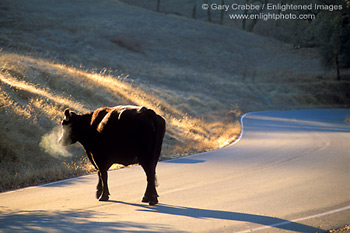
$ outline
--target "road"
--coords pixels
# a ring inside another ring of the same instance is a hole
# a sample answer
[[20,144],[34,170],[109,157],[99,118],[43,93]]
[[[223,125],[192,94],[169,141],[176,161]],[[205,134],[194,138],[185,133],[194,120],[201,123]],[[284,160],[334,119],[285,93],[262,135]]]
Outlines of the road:
[[350,125],[343,120],[350,115],[350,110],[305,110],[301,111],[277,111],[250,113],[243,117],[243,132],[239,141],[222,149],[172,160],[160,162],[157,171],[159,185],[158,189],[160,203],[154,207],[140,202],[146,185],[145,176],[141,167],[137,166],[109,172],[110,202],[100,202],[95,199],[96,174],[76,178],[7,192],[0,194],[0,232],[111,232],[115,231],[132,232],[320,232],[350,223]]

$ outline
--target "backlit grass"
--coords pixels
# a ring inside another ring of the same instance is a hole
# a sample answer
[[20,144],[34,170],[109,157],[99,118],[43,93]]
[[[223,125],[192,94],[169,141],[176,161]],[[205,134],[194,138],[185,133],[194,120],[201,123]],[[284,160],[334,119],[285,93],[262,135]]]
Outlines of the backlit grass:
[[[123,75],[115,77],[113,75],[99,74],[64,65],[51,61],[10,53],[2,53],[0,57],[2,64],[0,75],[1,90],[0,116],[2,124],[1,129],[3,133],[1,137],[1,190],[35,183],[58,179],[75,175],[88,173],[94,171],[85,157],[84,151],[78,146],[66,149],[56,144],[60,131],[59,125],[65,108],[70,108],[78,113],[90,111],[102,106],[112,106],[120,104],[132,104],[145,106],[153,109],[167,120],[167,130],[161,159],[172,158],[192,153],[200,152],[219,148],[234,140],[239,131],[239,127],[232,119],[225,121],[208,121],[188,115],[176,106],[169,104],[142,86],[128,83]],[[177,100],[180,104],[183,100],[180,95]],[[8,169],[9,166],[14,168]]]

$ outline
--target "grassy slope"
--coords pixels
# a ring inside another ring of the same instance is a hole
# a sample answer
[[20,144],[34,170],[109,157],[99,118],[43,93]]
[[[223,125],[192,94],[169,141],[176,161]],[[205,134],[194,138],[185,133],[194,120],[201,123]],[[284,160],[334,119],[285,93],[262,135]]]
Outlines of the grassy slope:
[[311,50],[293,50],[292,46],[241,31],[171,15],[165,15],[128,5],[115,0],[94,1],[90,0],[40,0],[34,1],[7,0],[0,2],[0,47],[0,120],[0,190],[92,172],[79,145],[66,151],[55,143],[63,110],[67,107],[79,112],[89,111],[101,106],[111,106],[119,104],[137,104],[153,108],[167,119],[168,128],[162,154],[162,159],[218,148],[233,140],[240,130],[236,121],[242,112],[257,110],[349,106],[349,81],[338,82],[320,66],[317,54]]

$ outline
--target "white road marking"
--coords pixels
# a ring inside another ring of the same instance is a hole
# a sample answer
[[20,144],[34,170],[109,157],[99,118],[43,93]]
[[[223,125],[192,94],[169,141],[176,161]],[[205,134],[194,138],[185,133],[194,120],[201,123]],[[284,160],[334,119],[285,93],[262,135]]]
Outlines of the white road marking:
[[285,225],[292,223],[300,222],[306,220],[312,219],[329,215],[344,211],[350,209],[350,205],[348,206],[347,206],[333,210],[318,214],[308,216],[301,218],[290,220],[288,220],[273,224],[266,226],[260,227],[242,231],[236,232],[237,233],[246,233],[251,232],[268,229],[268,228],[277,227]]

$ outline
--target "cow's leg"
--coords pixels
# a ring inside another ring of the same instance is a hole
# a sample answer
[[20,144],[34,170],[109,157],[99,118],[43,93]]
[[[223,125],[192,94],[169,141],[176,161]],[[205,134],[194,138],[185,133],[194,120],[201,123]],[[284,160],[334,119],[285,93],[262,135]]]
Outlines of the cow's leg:
[[101,173],[102,187],[102,194],[100,198],[99,197],[99,201],[108,201],[109,199],[109,191],[107,183],[107,177],[108,179],[107,170],[109,169],[101,169]]
[[91,163],[95,168],[98,172],[98,181],[96,194],[96,198],[99,199],[102,193],[102,186],[103,188],[101,174],[98,167],[95,162],[90,151],[86,150],[87,155]]
[[96,198],[99,199],[101,195],[103,190],[102,179],[100,171],[98,171],[98,181],[96,194]]
[[147,178],[147,186],[146,191],[142,200],[142,202],[150,203],[148,204],[150,205],[154,205],[158,203],[158,195],[156,189],[156,185],[155,181],[156,181],[155,169],[155,165],[149,165],[141,164],[146,174]]

